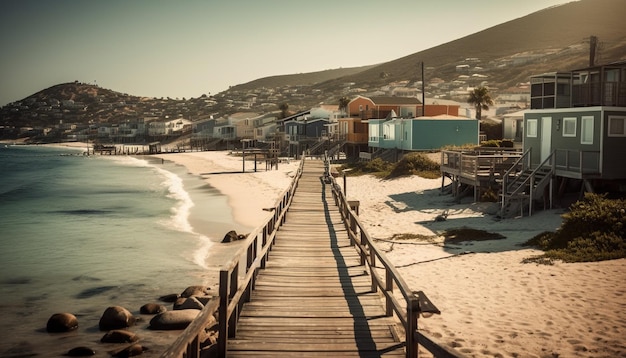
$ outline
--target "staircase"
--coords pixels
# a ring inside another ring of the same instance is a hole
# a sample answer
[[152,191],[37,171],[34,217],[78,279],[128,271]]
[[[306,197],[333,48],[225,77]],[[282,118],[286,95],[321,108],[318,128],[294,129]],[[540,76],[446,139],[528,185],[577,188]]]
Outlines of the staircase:
[[[518,213],[523,216],[525,207],[528,207],[528,216],[532,215],[533,206],[534,200],[544,196],[544,191],[549,185],[550,191],[549,197],[551,209],[552,205],[552,188],[555,164],[553,151],[539,166],[533,167],[530,164],[530,149],[523,156],[519,158],[511,168],[503,175],[501,195],[501,210],[500,214],[501,218],[514,216]],[[519,168],[520,164],[522,169],[516,173],[514,169]]]

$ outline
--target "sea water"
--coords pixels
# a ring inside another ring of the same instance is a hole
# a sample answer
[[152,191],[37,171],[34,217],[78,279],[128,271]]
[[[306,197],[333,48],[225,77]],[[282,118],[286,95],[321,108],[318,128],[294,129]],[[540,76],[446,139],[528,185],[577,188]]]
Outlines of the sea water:
[[[39,356],[57,356],[78,345],[96,346],[101,334],[97,329],[98,320],[107,306],[121,305],[137,315],[140,306],[166,294],[179,293],[190,285],[216,286],[216,269],[226,258],[214,255],[225,232],[234,228],[244,230],[235,223],[226,198],[199,178],[187,175],[184,169],[165,162],[127,156],[89,156],[74,148],[0,145],[0,156],[0,357]],[[45,325],[51,314],[69,311],[79,318],[79,330],[68,335],[53,335],[45,332]],[[153,333],[145,331],[139,335],[149,336]]]

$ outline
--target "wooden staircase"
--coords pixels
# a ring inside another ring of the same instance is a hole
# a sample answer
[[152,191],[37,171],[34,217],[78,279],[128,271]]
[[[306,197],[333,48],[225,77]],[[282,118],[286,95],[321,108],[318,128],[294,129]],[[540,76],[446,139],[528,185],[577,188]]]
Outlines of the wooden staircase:
[[[518,213],[522,217],[526,208],[528,209],[528,216],[532,215],[534,200],[544,197],[546,187],[550,190],[549,196],[550,208],[552,208],[552,191],[555,168],[554,153],[552,153],[539,165],[535,167],[530,165],[531,150],[527,150],[513,165],[509,170],[505,172],[502,178],[501,201],[501,208],[500,217],[504,218],[514,216]],[[517,171],[521,166],[521,170]]]

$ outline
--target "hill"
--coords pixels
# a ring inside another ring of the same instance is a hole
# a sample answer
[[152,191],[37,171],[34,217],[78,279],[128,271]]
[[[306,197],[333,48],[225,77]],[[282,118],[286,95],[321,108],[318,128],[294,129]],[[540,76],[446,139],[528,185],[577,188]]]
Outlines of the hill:
[[[336,92],[341,90],[343,84],[352,82],[358,87],[369,89],[380,87],[392,82],[405,80],[412,81],[421,79],[420,63],[424,62],[427,68],[425,75],[426,79],[439,78],[446,82],[454,81],[460,74],[455,66],[467,63],[466,59],[472,59],[472,68],[486,75],[489,87],[496,91],[527,81],[531,75],[544,72],[567,71],[587,66],[589,62],[589,36],[595,36],[601,41],[595,63],[607,63],[626,58],[626,34],[623,15],[626,11],[626,2],[622,0],[582,0],[548,8],[453,41],[392,61],[367,68],[323,82],[318,82],[316,86],[325,91]],[[303,75],[273,76],[273,81],[292,86],[307,84],[311,81]],[[261,79],[230,89],[251,88],[265,79]],[[422,35],[427,36],[427,29],[422,29]]]
[[[265,77],[232,87],[209,98],[205,97],[185,100],[143,98],[75,82],[51,87],[0,109],[0,126],[48,126],[60,123],[116,123],[138,117],[199,119],[211,116],[218,117],[241,111],[264,113],[278,110],[279,105],[287,103],[291,112],[310,108],[320,103],[337,104],[340,97],[352,97],[359,93],[373,93],[394,82],[404,81],[410,86],[421,87],[416,83],[421,80],[420,63],[425,63],[425,90],[428,97],[455,99],[464,103],[468,86],[487,85],[495,98],[502,91],[528,81],[531,75],[555,71],[569,71],[587,66],[589,62],[590,36],[596,36],[599,40],[595,63],[602,64],[626,59],[626,32],[624,28],[625,0],[582,0],[545,9],[482,31],[390,62],[363,67],[335,69],[310,73]],[[421,29],[416,36],[416,41],[435,29]],[[443,22],[441,26],[458,26]]]

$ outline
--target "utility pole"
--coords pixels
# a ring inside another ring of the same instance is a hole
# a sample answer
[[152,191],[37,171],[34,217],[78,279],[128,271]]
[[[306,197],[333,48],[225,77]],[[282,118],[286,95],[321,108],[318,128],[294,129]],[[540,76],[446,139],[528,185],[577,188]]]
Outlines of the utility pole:
[[596,36],[592,35],[591,37],[590,35],[590,46],[589,63],[589,67],[591,67],[595,66],[595,59],[597,46],[597,42],[598,38]]
[[421,65],[421,69],[422,87],[422,116],[425,116],[425,105],[426,107],[425,100],[425,87],[424,68],[424,63],[422,60]]

